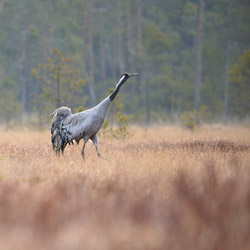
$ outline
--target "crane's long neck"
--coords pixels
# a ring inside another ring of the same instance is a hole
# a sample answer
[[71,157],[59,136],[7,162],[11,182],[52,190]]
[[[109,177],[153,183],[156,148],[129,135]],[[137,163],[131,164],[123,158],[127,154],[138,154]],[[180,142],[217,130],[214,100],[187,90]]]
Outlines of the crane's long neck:
[[105,98],[102,102],[98,104],[95,108],[95,109],[99,111],[97,111],[100,117],[103,117],[105,119],[106,116],[110,106],[112,102],[118,93],[120,89],[123,84],[128,78],[125,74],[124,76],[122,76],[118,82],[117,82],[115,90],[112,93],[112,94]]
[[124,74],[117,83],[116,86],[115,91],[114,89],[113,93],[109,96],[111,103],[117,95],[121,87],[126,81],[128,78],[128,76],[127,78]]
[[109,97],[106,98],[95,107],[95,108],[97,111],[98,115],[104,119],[105,119],[109,109],[111,102]]

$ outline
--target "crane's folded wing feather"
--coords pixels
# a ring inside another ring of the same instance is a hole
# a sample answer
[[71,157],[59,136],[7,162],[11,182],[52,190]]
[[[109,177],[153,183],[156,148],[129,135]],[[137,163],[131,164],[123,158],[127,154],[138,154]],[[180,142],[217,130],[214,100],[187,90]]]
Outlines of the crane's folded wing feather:
[[55,143],[55,139],[57,132],[59,129],[59,127],[63,120],[64,120],[71,115],[71,109],[67,107],[61,107],[57,109],[52,113],[51,131],[51,140],[53,148],[54,150],[56,146]]
[[52,113],[51,134],[53,134],[56,129],[58,129],[62,121],[66,119],[66,118],[72,114],[71,111],[71,109],[67,107],[61,107],[57,109]]

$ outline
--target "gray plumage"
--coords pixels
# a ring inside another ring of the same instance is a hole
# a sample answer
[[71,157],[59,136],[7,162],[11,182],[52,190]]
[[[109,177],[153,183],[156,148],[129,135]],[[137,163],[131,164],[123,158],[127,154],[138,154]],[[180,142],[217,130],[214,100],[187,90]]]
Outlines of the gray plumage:
[[97,145],[98,145],[98,138],[97,134],[103,124],[108,112],[110,106],[112,102],[118,93],[121,86],[132,76],[138,75],[137,73],[129,74],[125,72],[120,78],[116,85],[115,90],[106,98],[93,108],[78,113],[72,114],[71,109],[67,107],[62,107],[54,111],[52,115],[51,132],[51,140],[53,148],[57,153],[63,152],[67,144],[72,144],[74,140],[79,144],[79,142],[82,138],[84,142],[83,147],[81,153],[84,160],[84,152],[85,146],[89,139],[93,142],[98,156],[100,156]]
[[67,107],[61,107],[57,109],[52,113],[51,131],[51,140],[53,148],[54,149],[56,148],[56,144],[55,137],[56,139],[57,130],[60,126],[61,122],[70,115],[71,115],[71,109]]

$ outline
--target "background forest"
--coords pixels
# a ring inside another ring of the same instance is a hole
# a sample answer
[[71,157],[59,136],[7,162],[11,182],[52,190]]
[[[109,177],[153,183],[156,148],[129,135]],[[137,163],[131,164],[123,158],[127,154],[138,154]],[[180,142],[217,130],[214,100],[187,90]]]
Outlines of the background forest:
[[[149,123],[163,121],[171,122],[174,118],[197,113],[204,120],[227,122],[231,118],[245,119],[250,114],[250,0],[105,0],[43,0],[0,0],[0,114],[1,122],[8,123],[14,118],[23,121],[36,117],[49,117],[55,108],[62,105],[70,106],[74,110],[90,107],[106,96],[123,72],[139,72],[140,76],[129,81],[122,89],[122,93],[119,97],[119,103],[123,105],[125,114],[134,114],[134,121],[138,123]],[[60,97],[57,89],[60,83]]]

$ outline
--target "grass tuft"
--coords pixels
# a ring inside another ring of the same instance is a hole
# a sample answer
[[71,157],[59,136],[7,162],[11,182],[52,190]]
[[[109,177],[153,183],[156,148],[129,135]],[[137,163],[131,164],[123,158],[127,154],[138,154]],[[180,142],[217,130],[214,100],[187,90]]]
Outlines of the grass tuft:
[[219,249],[223,250],[238,249],[249,249],[250,239],[250,132],[248,128],[214,126],[210,127],[202,127],[192,132],[187,130],[174,127],[134,128],[132,137],[124,140],[100,138],[100,152],[107,160],[97,157],[94,146],[88,143],[86,147],[86,162],[81,159],[81,146],[73,145],[66,148],[64,156],[56,157],[51,149],[49,132],[9,131],[0,131],[0,249],[17,250],[37,250],[120,249],[160,249]]

